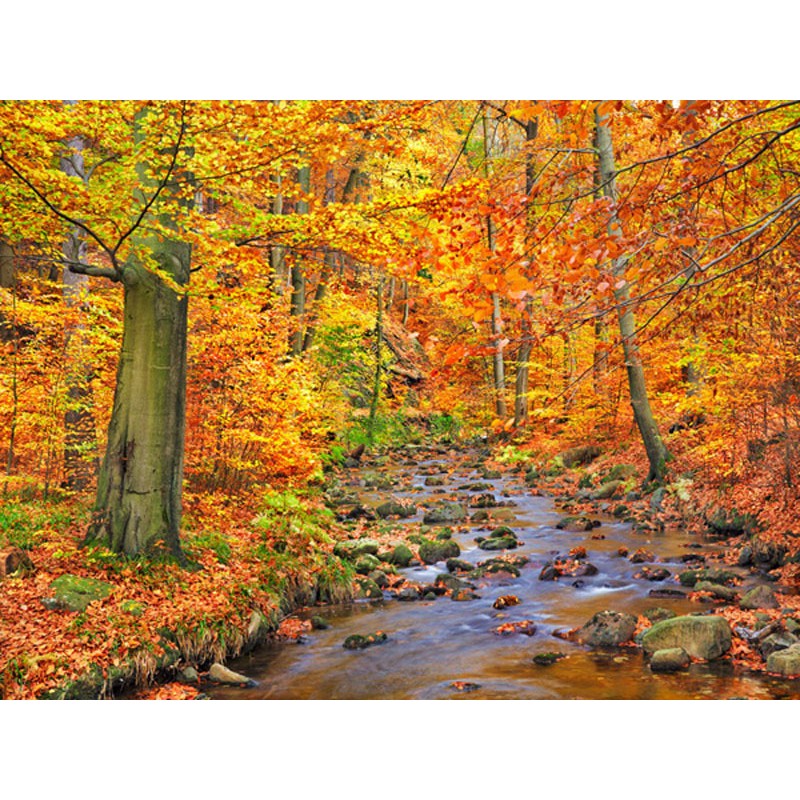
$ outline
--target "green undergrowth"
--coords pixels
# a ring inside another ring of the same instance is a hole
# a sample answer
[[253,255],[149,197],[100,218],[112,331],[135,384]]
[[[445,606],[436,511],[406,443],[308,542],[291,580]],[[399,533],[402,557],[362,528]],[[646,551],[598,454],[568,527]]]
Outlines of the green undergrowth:
[[0,548],[17,547],[28,551],[48,540],[54,531],[62,530],[77,522],[88,520],[88,510],[84,505],[58,500],[24,500],[14,495],[0,499]]

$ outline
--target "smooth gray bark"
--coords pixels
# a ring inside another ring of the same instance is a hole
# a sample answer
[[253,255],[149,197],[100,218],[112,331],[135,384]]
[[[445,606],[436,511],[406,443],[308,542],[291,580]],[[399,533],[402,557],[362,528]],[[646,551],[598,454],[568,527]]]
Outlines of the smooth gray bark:
[[[625,282],[614,291],[618,314],[618,319],[628,379],[630,400],[636,422],[647,454],[649,465],[648,481],[660,481],[664,480],[669,453],[663,442],[651,408],[646,386],[644,369],[638,347],[635,319],[630,300],[629,285]],[[612,139],[608,114],[601,114],[599,105],[595,107],[596,145],[602,194],[611,201],[611,212],[608,223],[608,234],[615,238],[622,238],[622,228],[617,213],[617,190],[615,177],[616,173]],[[625,268],[629,260],[627,256],[621,256],[613,261],[612,272],[615,279],[624,279]]]
[[[296,356],[300,354],[303,349],[306,302],[306,281],[305,268],[300,259],[296,256],[291,268],[291,282],[292,290],[291,297],[290,314],[294,319],[295,326],[290,335],[289,347],[292,355]],[[302,192],[307,195],[310,189],[310,167],[304,166],[298,172],[298,181]],[[308,213],[308,202],[304,200],[299,200],[296,205],[296,211],[299,215]]]
[[[69,264],[86,264],[87,247],[84,233],[77,227],[73,227],[62,247],[65,262],[61,276],[63,301],[71,313],[65,326],[65,344],[67,408],[64,414],[65,441],[64,446],[64,471],[66,488],[73,491],[83,491],[89,487],[97,468],[95,423],[91,385],[93,373],[87,353],[88,347],[86,324],[83,318],[89,290],[89,276],[70,270]],[[84,142],[79,136],[67,142],[70,152],[61,157],[61,168],[66,174],[86,182],[83,154]]]
[[[495,411],[498,417],[503,418],[507,416],[505,373],[505,368],[503,352],[502,334],[503,326],[499,292],[493,291],[491,295],[492,310],[491,317],[491,330],[494,343],[494,350],[492,360],[492,372],[495,396]],[[484,106],[482,119],[483,125],[484,168],[485,177],[489,178],[492,173],[491,163],[492,147],[490,135],[493,139],[493,134],[488,117],[488,109]],[[496,249],[496,231],[491,215],[487,214],[486,218],[487,232],[487,243],[489,251],[494,253]]]
[[[521,328],[522,338],[517,354],[515,385],[515,404],[514,423],[515,427],[526,423],[529,413],[529,365],[532,348],[532,301],[527,297],[523,311]],[[538,121],[534,118],[526,123],[525,178],[526,195],[528,199],[528,205],[526,225],[526,250],[530,254],[533,222],[531,199],[536,177],[532,145],[538,135]]]

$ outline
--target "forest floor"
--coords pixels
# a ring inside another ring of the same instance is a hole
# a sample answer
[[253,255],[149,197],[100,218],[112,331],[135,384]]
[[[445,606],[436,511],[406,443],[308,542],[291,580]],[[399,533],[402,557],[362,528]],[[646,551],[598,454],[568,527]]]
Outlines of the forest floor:
[[[347,601],[365,590],[351,560],[333,555],[334,544],[367,536],[381,540],[381,526],[357,514],[341,522],[323,502],[322,486],[306,492],[266,492],[246,499],[196,495],[187,496],[183,545],[195,568],[187,571],[173,563],[130,559],[81,546],[89,507],[74,500],[44,503],[12,499],[4,504],[2,522],[8,538],[22,546],[31,563],[0,582],[0,685],[4,699],[112,697],[124,686],[129,698],[189,699],[201,696],[208,667],[253,648],[269,637],[298,638],[309,625],[291,615],[296,609],[318,603]],[[672,475],[694,474],[694,480],[675,478],[662,490],[641,491],[646,465],[637,447],[622,448],[566,466],[564,442],[552,440],[535,451],[500,444],[484,457],[485,469],[518,473],[534,493],[553,495],[557,507],[572,515],[612,514],[655,532],[686,528],[726,543],[725,562],[757,572],[775,584],[775,608],[744,609],[707,591],[690,594],[700,607],[724,616],[736,631],[783,630],[784,621],[800,616],[798,544],[790,529],[793,514],[778,502],[761,504],[770,526],[735,509],[754,507],[758,487],[741,485],[721,512],[718,486],[704,479],[686,455],[677,454]],[[69,610],[58,598],[52,583],[64,574],[102,582],[107,592],[78,610]],[[737,667],[757,671],[767,669],[758,638],[736,635],[730,656]],[[396,595],[409,585],[397,570],[387,569],[385,592]],[[610,496],[598,497],[614,475],[622,476]],[[363,464],[380,472],[380,463],[367,454]],[[416,559],[421,554],[413,536],[406,541]],[[392,461],[392,450],[382,456]]]

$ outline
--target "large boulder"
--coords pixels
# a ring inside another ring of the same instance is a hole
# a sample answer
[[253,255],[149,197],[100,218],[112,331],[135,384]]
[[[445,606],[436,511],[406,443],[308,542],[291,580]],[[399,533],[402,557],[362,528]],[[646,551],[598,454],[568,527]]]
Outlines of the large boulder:
[[709,660],[719,657],[730,649],[732,640],[730,626],[724,618],[717,616],[682,616],[658,622],[642,635],[642,646],[648,657],[659,650],[679,647],[684,649],[689,656],[700,659]]
[[613,611],[603,611],[596,614],[581,628],[577,632],[575,636],[576,641],[595,647],[612,646],[618,646],[632,638],[637,624],[637,619],[634,615]]
[[85,610],[89,603],[106,597],[114,590],[112,585],[95,579],[81,577],[69,574],[64,574],[52,581],[50,587],[54,593],[52,597],[43,598],[42,602],[47,608],[56,609],[63,609],[74,612],[79,612]]
[[464,521],[467,516],[467,512],[465,508],[462,504],[452,502],[448,502],[435,507],[431,509],[424,515],[423,522],[426,524],[451,523]]
[[767,657],[767,671],[785,676],[796,676],[800,675],[800,644],[795,644],[788,648],[774,652]]
[[759,585],[744,594],[739,603],[740,608],[749,610],[778,608],[779,604],[772,589],[765,585]]

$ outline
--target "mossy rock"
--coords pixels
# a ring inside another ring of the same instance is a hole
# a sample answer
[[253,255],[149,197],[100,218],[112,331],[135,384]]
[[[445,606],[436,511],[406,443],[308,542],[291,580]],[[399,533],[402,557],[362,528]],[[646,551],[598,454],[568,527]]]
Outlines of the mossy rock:
[[383,561],[395,566],[402,568],[408,567],[413,558],[413,553],[407,545],[401,543],[397,545],[390,551],[382,555]]
[[457,572],[468,572],[472,570],[473,566],[470,562],[456,558],[448,558],[446,561],[446,567],[450,573]]
[[571,532],[587,532],[593,530],[593,528],[599,526],[599,521],[596,526],[594,521],[587,517],[583,516],[568,515],[564,517],[557,522],[555,527],[560,530],[565,530]]
[[791,647],[771,653],[767,658],[767,671],[785,676],[800,676],[800,644],[794,644]]
[[315,615],[311,617],[311,621],[312,629],[317,630],[324,630],[330,628],[330,624],[327,619],[320,615]]
[[338,557],[350,560],[355,560],[359,557],[366,554],[376,556],[379,549],[379,543],[373,539],[365,538],[360,539],[340,541],[335,546],[333,552]]
[[404,504],[394,500],[390,500],[383,503],[376,508],[377,515],[383,519],[394,516],[402,518],[407,518],[413,516],[416,512],[416,506],[413,504]]
[[447,573],[442,573],[437,575],[433,585],[443,587],[449,591],[456,591],[462,589],[475,589],[474,585],[451,574]]
[[498,479],[502,477],[502,473],[498,470],[484,467],[480,470],[482,476],[485,480],[489,480]]
[[705,569],[687,570],[679,574],[680,583],[685,586],[694,587],[697,582],[704,581],[722,585],[730,583],[737,577],[735,572],[719,568],[703,568]]
[[577,641],[595,647],[611,647],[618,646],[630,640],[633,636],[637,623],[637,618],[630,614],[613,611],[603,611],[596,614],[578,630],[575,636]]
[[375,599],[383,599],[383,592],[379,586],[371,579],[365,577],[357,579],[358,595],[360,598]]
[[483,509],[494,508],[498,506],[498,503],[493,494],[489,493],[483,493],[470,499],[469,504],[470,508]]
[[380,631],[371,634],[365,635],[354,634],[347,637],[344,641],[343,646],[345,649],[356,650],[364,649],[377,644],[381,644],[387,641],[388,637],[386,633]]
[[720,537],[728,538],[746,533],[751,534],[757,530],[758,526],[757,520],[753,515],[746,513],[741,513],[734,509],[730,510],[719,508],[706,520],[708,526],[714,534]]
[[612,467],[603,477],[603,482],[621,480],[626,480],[631,477],[636,476],[638,471],[636,466],[631,464],[619,464]]
[[436,507],[431,509],[424,515],[423,522],[427,524],[452,523],[464,521],[468,515],[466,509],[462,504],[450,502],[451,503],[444,503]]
[[477,511],[470,517],[470,521],[474,523],[485,522],[489,520],[490,518],[489,512],[483,509]]
[[683,648],[679,647],[662,649],[654,652],[651,658],[650,665],[651,672],[674,672],[688,667],[690,663],[690,657]]
[[428,539],[424,539],[418,549],[420,559],[427,564],[434,564],[452,558],[457,558],[461,552],[459,545],[454,540],[437,541]]
[[735,600],[737,596],[737,592],[732,588],[724,586],[708,581],[698,581],[693,587],[695,591],[702,592],[709,592],[715,597],[729,602]]
[[381,569],[375,569],[367,574],[368,578],[376,583],[382,590],[389,586],[389,581],[386,574]]
[[611,498],[624,484],[624,482],[620,480],[613,480],[604,483],[591,493],[591,498],[595,500],[606,499]]
[[480,573],[480,577],[504,572],[515,577],[519,577],[521,573],[518,567],[505,561],[497,559],[482,564],[474,571]]
[[447,541],[452,539],[453,532],[452,529],[448,527],[444,527],[437,531],[434,538],[438,541]]
[[779,607],[778,601],[773,591],[768,586],[760,585],[747,592],[741,599],[739,604],[742,609],[747,609],[751,610],[758,609],[770,609]]
[[367,488],[373,488],[381,490],[388,490],[392,488],[394,484],[392,480],[376,472],[365,472],[362,476],[363,485]]
[[717,616],[690,616],[677,617],[659,622],[646,631],[642,637],[642,647],[648,656],[659,650],[680,647],[691,657],[700,659],[709,660],[719,657],[730,649],[732,642],[730,626],[724,618]]
[[496,508],[491,513],[492,518],[498,521],[512,521],[516,519],[516,514],[511,508]]
[[445,485],[446,481],[444,477],[438,476],[430,476],[425,479],[424,484],[425,486],[434,487],[440,487]]
[[358,557],[355,562],[355,572],[362,575],[367,575],[374,570],[380,567],[381,562],[377,556],[366,553]]
[[50,587],[54,593],[54,597],[48,599],[53,607],[75,612],[83,611],[91,602],[108,597],[114,588],[111,584],[91,578],[85,578],[69,574],[64,574],[52,581]]
[[487,551],[494,551],[514,549],[520,545],[519,541],[514,534],[502,536],[491,536],[482,540],[478,545],[480,549]]
[[524,480],[527,486],[531,487],[536,485],[540,479],[541,475],[540,471],[537,467],[533,466],[525,472]]
[[515,532],[510,527],[506,526],[498,526],[491,531],[488,538],[501,538],[510,537],[517,538]]

